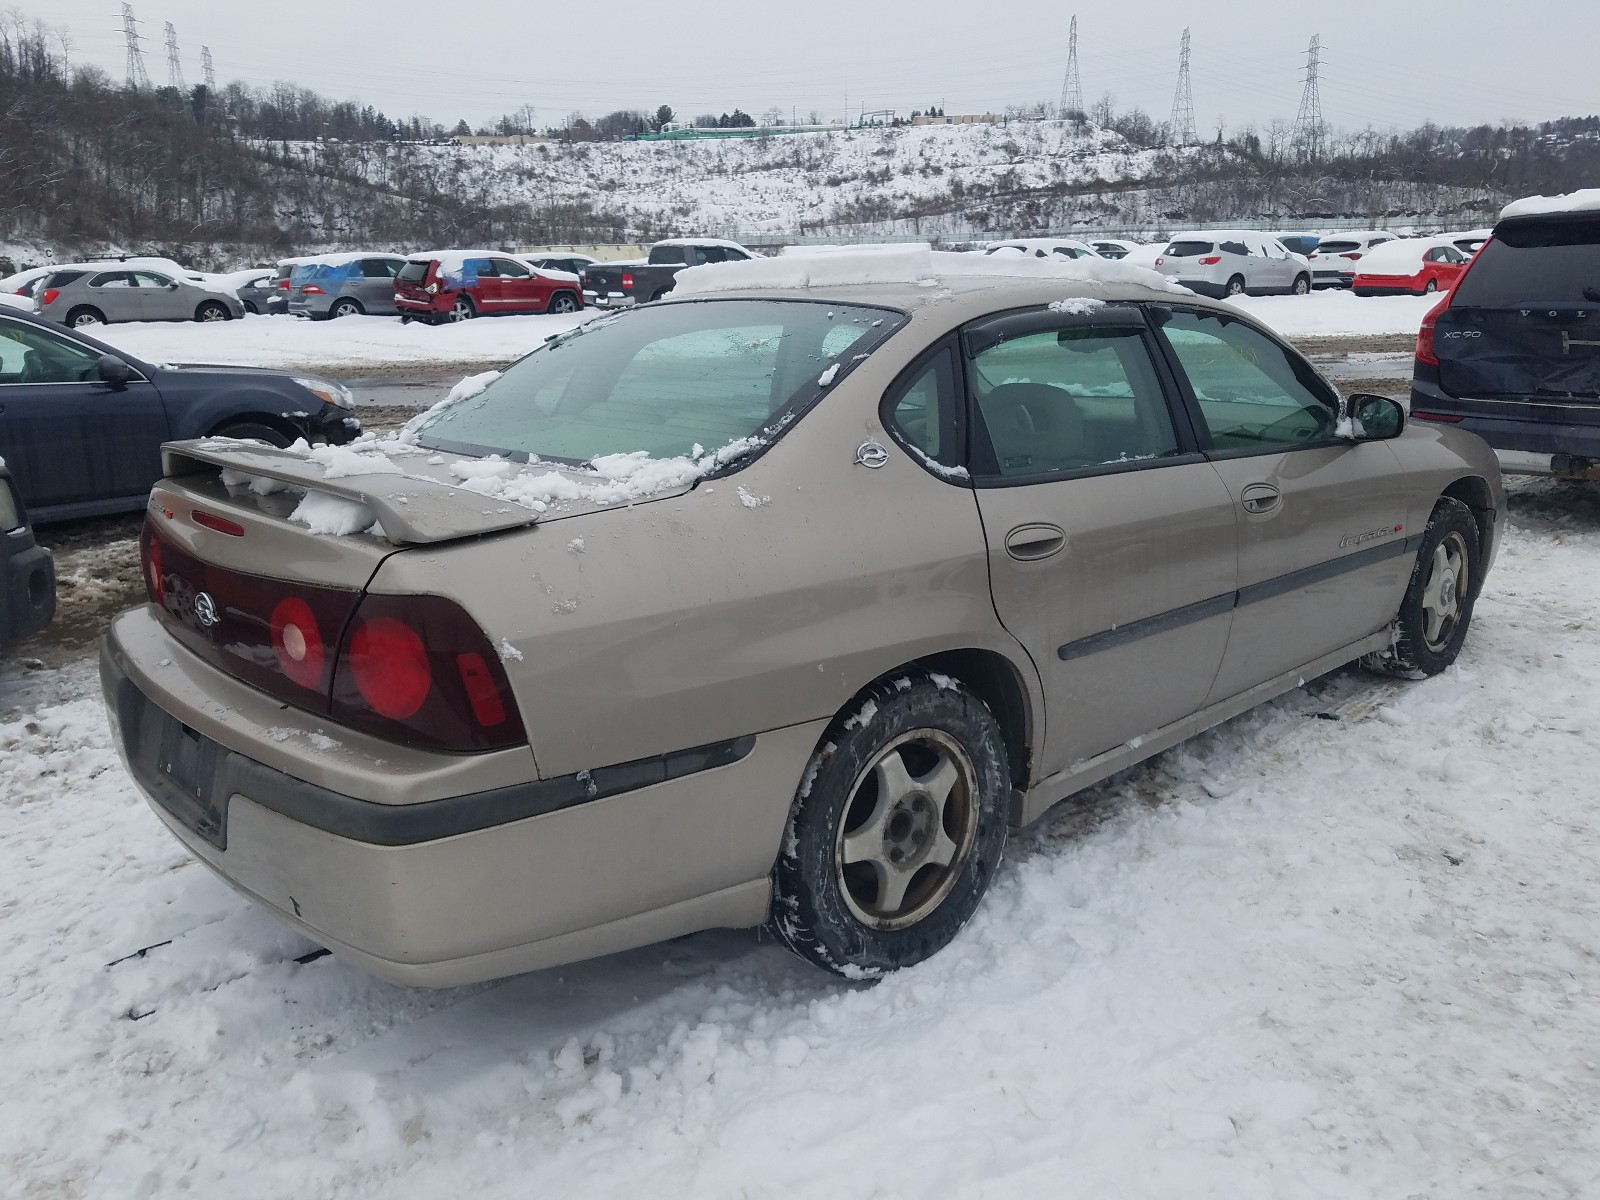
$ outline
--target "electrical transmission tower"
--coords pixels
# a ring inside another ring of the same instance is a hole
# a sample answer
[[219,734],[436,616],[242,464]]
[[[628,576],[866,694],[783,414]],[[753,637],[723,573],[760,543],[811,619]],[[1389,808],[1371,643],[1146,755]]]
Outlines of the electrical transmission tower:
[[183,77],[181,62],[175,27],[171,22],[165,22],[165,32],[169,85],[181,94],[187,91]]
[[150,82],[145,66],[142,48],[139,43],[144,40],[137,30],[137,23],[131,3],[123,2],[122,7],[123,29],[126,42],[127,57],[126,66],[126,80],[128,85],[136,89],[149,89]]
[[1191,34],[1186,27],[1182,34],[1178,80],[1173,103],[1169,127],[1169,138],[1172,144],[1178,146],[1189,145],[1197,142],[1190,72]]
[[208,46],[202,46],[202,65],[205,85],[208,91],[214,93],[217,89],[216,76],[211,52]]
[[1320,36],[1314,34],[1308,47],[1304,91],[1293,129],[1292,142],[1299,157],[1305,161],[1317,162],[1322,157],[1324,132],[1319,87],[1320,55]]
[[1077,18],[1075,14],[1071,19],[1069,39],[1069,56],[1061,94],[1060,115],[1062,119],[1081,119],[1084,112],[1081,81],[1079,72]]

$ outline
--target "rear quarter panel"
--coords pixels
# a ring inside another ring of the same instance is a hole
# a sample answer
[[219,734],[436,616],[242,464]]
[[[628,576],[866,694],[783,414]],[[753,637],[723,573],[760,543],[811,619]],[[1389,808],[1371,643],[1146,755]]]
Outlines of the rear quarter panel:
[[[1028,680],[1033,668],[994,617],[984,538],[972,492],[934,477],[884,435],[877,418],[878,399],[904,357],[891,364],[863,364],[749,468],[674,497],[540,524],[531,530],[431,551],[409,551],[387,558],[371,586],[377,592],[432,592],[455,596],[482,624],[492,643],[509,645],[504,660],[543,776],[553,776],[834,716],[860,688],[892,668],[933,652],[966,647],[998,651]],[[889,447],[890,463],[876,470],[854,465],[858,445],[870,437]]]

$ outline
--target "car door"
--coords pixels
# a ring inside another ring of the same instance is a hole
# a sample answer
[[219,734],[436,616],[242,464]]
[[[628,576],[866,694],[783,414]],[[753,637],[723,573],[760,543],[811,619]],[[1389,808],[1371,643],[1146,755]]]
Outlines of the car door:
[[1234,502],[1216,471],[1195,448],[1192,431],[1174,409],[1141,311],[1130,305],[1080,315],[1036,311],[993,318],[967,328],[962,341],[973,447],[969,464],[987,540],[993,598],[998,618],[1032,656],[1043,685],[1048,715],[1039,768],[1048,776],[1158,729],[1199,709],[1210,691],[1227,643],[1236,583]]
[[137,321],[148,318],[143,292],[131,271],[119,270],[99,273],[89,281],[87,289],[91,297],[90,303],[99,310],[107,322]]
[[502,310],[502,290],[497,268],[494,261],[488,258],[475,258],[465,260],[463,271],[463,288],[468,291],[480,313],[495,313]]
[[507,258],[496,258],[494,262],[501,285],[501,310],[507,312],[527,313],[544,311],[551,288],[549,281],[537,275],[522,263]]
[[133,271],[133,276],[138,290],[142,311],[146,320],[185,320],[194,318],[196,306],[191,296],[171,277],[151,271]]
[[140,378],[119,389],[100,381],[97,350],[67,336],[0,316],[0,454],[10,467],[27,504],[31,507],[90,502],[143,494],[161,474],[159,445],[170,436],[167,415],[156,387]]
[[1237,316],[1176,306],[1162,310],[1161,333],[1207,454],[1232,496],[1238,535],[1238,601],[1225,658],[1210,699],[1220,701],[1347,646],[1383,628],[1395,616],[1412,567],[1410,538],[1422,531],[1407,529],[1407,497],[1396,456],[1384,442],[1355,442],[1337,437],[1339,397],[1301,357]]
[[1287,249],[1275,239],[1267,237],[1255,239],[1255,248],[1264,259],[1262,270],[1264,284],[1276,291],[1289,292],[1292,288],[1297,265]]
[[403,261],[389,258],[370,258],[359,261],[359,275],[353,284],[364,312],[370,315],[393,315],[397,310],[394,304],[394,280]]

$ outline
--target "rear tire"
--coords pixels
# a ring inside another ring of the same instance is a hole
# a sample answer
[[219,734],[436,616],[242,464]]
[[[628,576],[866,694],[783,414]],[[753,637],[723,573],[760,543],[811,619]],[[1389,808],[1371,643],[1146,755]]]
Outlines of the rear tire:
[[1238,296],[1244,294],[1246,289],[1245,279],[1239,275],[1235,275],[1229,279],[1226,288],[1226,295],[1230,297]]
[[205,301],[196,308],[195,318],[196,322],[212,322],[225,321],[231,319],[231,314],[225,305],[217,301]]
[[1292,294],[1297,295],[1306,295],[1310,293],[1312,289],[1311,282],[1309,276],[1302,274],[1296,277],[1292,289]]
[[773,879],[772,929],[793,952],[824,969],[851,979],[871,978],[921,962],[948,944],[975,912],[1001,860],[1007,831],[1010,779],[1002,732],[988,708],[959,682],[910,671],[878,682],[833,722],[808,765],[794,801]]
[[258,440],[278,448],[287,448],[295,439],[277,427],[263,423],[245,420],[226,424],[213,431],[209,436]]
[[364,311],[359,303],[350,299],[341,299],[332,306],[328,314],[331,319],[354,315],[363,315]]
[[659,290],[651,296],[649,302],[653,303],[662,299],[672,290],[669,286]]
[[103,315],[99,310],[89,306],[82,306],[70,311],[66,319],[67,326],[74,328],[81,328],[106,323]]
[[1368,667],[1411,678],[1423,678],[1441,673],[1456,660],[1467,634],[1480,581],[1480,529],[1471,509],[1452,497],[1440,498],[1427,524],[1410,581],[1395,622],[1391,649],[1362,660]]
[[556,314],[569,314],[579,310],[578,302],[571,292],[561,291],[553,294],[548,303],[546,312]]
[[455,301],[445,319],[452,324],[472,319],[478,315],[472,300],[465,296],[459,296]]

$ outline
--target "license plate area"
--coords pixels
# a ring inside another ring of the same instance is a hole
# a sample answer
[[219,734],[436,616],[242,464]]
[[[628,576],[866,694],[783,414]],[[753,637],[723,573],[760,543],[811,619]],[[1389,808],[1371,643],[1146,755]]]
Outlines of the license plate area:
[[157,707],[146,704],[140,720],[138,753],[144,782],[156,801],[180,823],[217,848],[226,850],[226,790],[215,787],[221,747]]

